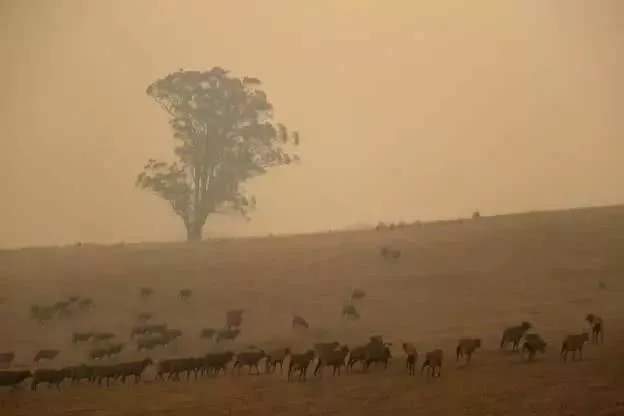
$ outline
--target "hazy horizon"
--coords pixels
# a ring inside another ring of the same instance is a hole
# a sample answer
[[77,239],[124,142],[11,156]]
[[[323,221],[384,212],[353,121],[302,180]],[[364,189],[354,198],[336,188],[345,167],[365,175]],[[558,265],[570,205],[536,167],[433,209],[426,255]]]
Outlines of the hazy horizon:
[[260,7],[238,2],[161,1],[105,2],[0,0],[0,71],[5,91],[0,103],[3,151],[0,155],[0,247],[96,242],[184,240],[185,229],[166,203],[134,186],[135,178],[149,157],[172,159],[173,138],[165,114],[144,91],[151,82],[181,68],[206,70],[218,65],[239,76],[258,76],[276,110],[276,118],[302,134],[301,165],[277,169],[250,183],[248,188],[259,200],[250,222],[234,217],[209,217],[204,236],[307,232],[389,221],[466,217],[476,210],[491,214],[624,203],[624,192],[618,180],[624,176],[624,121],[617,112],[624,107],[624,61],[618,58],[624,44],[624,3],[613,0],[594,2],[577,0],[485,1],[468,7],[458,1],[381,3],[370,0],[323,0],[313,4],[268,0]]

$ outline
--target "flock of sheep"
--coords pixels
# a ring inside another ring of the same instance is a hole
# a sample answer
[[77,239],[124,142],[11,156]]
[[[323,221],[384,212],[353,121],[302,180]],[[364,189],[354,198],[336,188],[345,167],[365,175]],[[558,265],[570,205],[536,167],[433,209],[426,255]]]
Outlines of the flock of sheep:
[[[160,380],[179,380],[183,374],[187,379],[226,373],[231,363],[231,372],[240,374],[242,368],[247,367],[249,373],[261,374],[260,366],[264,363],[264,372],[268,374],[275,372],[279,364],[280,373],[287,362],[287,379],[305,380],[310,366],[315,363],[313,372],[315,376],[322,374],[323,368],[330,368],[334,375],[340,375],[341,370],[351,371],[358,362],[363,372],[367,371],[371,365],[382,365],[386,369],[392,357],[391,343],[385,342],[381,336],[372,336],[367,344],[351,347],[336,342],[318,343],[307,351],[293,352],[287,346],[268,351],[252,346],[236,353],[229,351],[212,352],[198,357],[163,359],[155,363],[151,358],[113,364],[94,364],[119,354],[127,344],[112,342],[118,335],[108,332],[74,332],[71,339],[73,344],[92,343],[87,355],[92,363],[55,369],[45,368],[31,370],[8,369],[16,355],[12,352],[0,353],[0,380],[0,385],[16,388],[26,380],[31,379],[31,389],[36,390],[38,385],[44,383],[59,389],[64,381],[68,380],[73,384],[83,381],[108,385],[115,381],[123,383],[132,378],[138,384],[145,369],[152,365],[156,366],[156,378]],[[130,334],[130,340],[136,342],[136,351],[149,351],[161,346],[166,346],[182,335],[182,331],[160,324],[149,323],[153,316],[148,313],[141,313],[136,317],[137,321]],[[503,330],[500,345],[501,350],[511,343],[513,351],[520,351],[530,362],[539,351],[545,353],[546,343],[539,334],[528,332],[533,327],[528,321]],[[89,298],[72,297],[49,306],[32,306],[31,317],[42,324],[55,317],[64,318],[80,312],[84,313],[95,306]],[[219,329],[203,328],[198,335],[202,340],[210,339],[217,343],[235,340],[240,333],[244,310],[238,309],[226,312],[225,327]],[[561,358],[566,361],[571,352],[573,359],[582,359],[583,345],[590,340],[589,332],[567,336],[562,343]],[[440,348],[426,353],[422,361],[421,370],[432,377],[440,377],[444,354]],[[465,359],[468,364],[476,350],[482,346],[479,338],[465,338],[459,340],[455,351],[456,360]],[[409,375],[415,375],[418,361],[418,353],[413,343],[403,342],[401,346],[405,356],[405,367]],[[604,331],[602,319],[593,314],[587,314],[586,319],[591,328],[591,340],[595,343],[603,343]],[[37,351],[33,361],[53,360],[60,354],[59,350],[48,349]],[[360,316],[352,302],[343,308],[342,315],[356,320]],[[293,316],[292,327],[309,329],[309,323],[300,316]],[[178,297],[183,301],[189,301],[192,296],[191,289],[181,289]],[[361,300],[366,294],[362,289],[355,289],[351,296],[352,301]],[[142,298],[149,298],[153,293],[152,288],[140,288],[139,293]]]

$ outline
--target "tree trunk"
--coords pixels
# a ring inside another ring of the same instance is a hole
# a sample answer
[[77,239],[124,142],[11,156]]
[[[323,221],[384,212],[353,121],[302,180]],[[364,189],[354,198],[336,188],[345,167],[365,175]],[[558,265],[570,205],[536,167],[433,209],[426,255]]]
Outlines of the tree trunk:
[[191,223],[187,225],[187,240],[188,242],[192,242],[201,241],[202,239],[202,231],[203,225],[200,224],[202,223]]

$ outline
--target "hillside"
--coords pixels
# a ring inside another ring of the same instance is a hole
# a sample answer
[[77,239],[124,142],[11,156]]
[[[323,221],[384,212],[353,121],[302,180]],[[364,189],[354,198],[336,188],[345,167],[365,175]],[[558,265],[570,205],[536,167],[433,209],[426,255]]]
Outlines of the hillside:
[[[305,384],[287,383],[284,376],[229,376],[186,383],[147,382],[139,386],[117,385],[105,391],[91,386],[65,387],[63,392],[0,392],[3,407],[17,414],[139,414],[147,408],[158,414],[235,414],[411,414],[414,409],[430,414],[518,415],[535,414],[596,414],[615,405],[618,397],[624,397],[624,343],[624,206],[511,215],[413,225],[390,231],[350,231],[308,235],[206,241],[199,244],[140,244],[7,250],[0,252],[0,314],[0,351],[16,351],[15,367],[30,367],[33,353],[39,348],[57,348],[63,351],[52,367],[85,361],[85,350],[70,344],[71,331],[88,330],[112,331],[125,341],[137,312],[152,311],[156,320],[185,331],[178,343],[151,355],[155,358],[200,354],[215,347],[197,339],[200,328],[222,326],[225,309],[242,308],[246,310],[241,338],[231,347],[288,345],[301,352],[317,341],[337,339],[352,346],[365,342],[370,335],[381,334],[393,343],[394,362],[389,370],[314,379]],[[547,354],[528,366],[518,356],[497,351],[501,329],[526,319],[549,343]],[[606,345],[588,347],[585,362],[560,364],[557,352],[563,335],[587,329],[583,318],[587,312],[595,312],[607,321]],[[441,380],[429,381],[404,375],[400,342],[413,341],[421,352],[443,347],[447,359]],[[96,305],[91,313],[41,327],[27,318],[31,304],[49,304],[70,295],[91,296]],[[469,368],[456,367],[453,351],[458,337],[480,336],[484,344]],[[358,322],[341,319],[340,311],[355,287],[365,289],[368,296],[356,304],[362,317]],[[294,333],[289,324],[295,312],[309,320],[311,327],[307,334]],[[402,250],[398,260],[383,259],[378,252],[383,245]],[[192,287],[194,295],[188,305],[178,300],[177,291]],[[155,288],[154,297],[146,301],[138,299],[138,289],[144,286]],[[135,359],[144,355],[128,347],[117,360]]]

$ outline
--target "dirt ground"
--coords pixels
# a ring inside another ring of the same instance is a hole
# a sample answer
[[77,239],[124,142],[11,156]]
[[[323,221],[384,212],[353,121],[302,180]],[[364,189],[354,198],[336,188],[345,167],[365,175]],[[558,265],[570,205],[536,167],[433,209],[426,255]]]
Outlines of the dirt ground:
[[[287,382],[284,374],[252,376],[244,373],[177,382],[154,381],[154,367],[147,369],[143,383],[104,387],[64,384],[60,392],[45,387],[34,393],[26,386],[13,392],[0,387],[0,415],[139,415],[144,414],[213,415],[624,415],[624,207],[615,207],[411,225],[398,230],[341,232],[312,235],[230,240],[210,240],[200,244],[139,244],[28,249],[0,251],[0,352],[16,351],[15,368],[36,368],[31,359],[39,348],[60,348],[59,358],[38,367],[58,367],[85,362],[88,346],[71,345],[71,332],[89,330],[114,332],[127,347],[111,363],[151,356],[154,360],[198,355],[217,349],[241,350],[252,344],[267,349],[283,345],[302,352],[315,342],[335,340],[355,347],[377,333],[393,343],[391,368],[333,376],[329,372],[305,382]],[[137,352],[128,336],[139,312],[152,312],[156,321],[183,330],[183,336],[168,347],[148,353]],[[523,362],[518,354],[498,351],[502,328],[529,320],[548,343],[547,352],[532,363]],[[562,363],[558,355],[563,336],[588,329],[583,317],[590,311],[605,318],[605,345],[587,345],[584,361]],[[50,304],[70,295],[91,296],[96,304],[92,311],[41,326],[29,319],[30,304]],[[422,352],[442,347],[446,355],[440,379],[406,375],[400,342],[411,341]],[[223,326],[226,309],[245,308],[241,338],[223,347],[198,339],[201,328]],[[484,343],[469,366],[455,363],[454,348],[458,338],[466,336],[481,337]],[[356,321],[341,319],[340,312],[355,287],[364,289],[368,296],[355,303],[362,318]],[[290,324],[294,313],[305,317],[312,327],[307,331],[294,331]],[[402,250],[400,259],[384,259],[378,252],[383,245]],[[139,299],[138,290],[147,285],[156,291],[148,301]],[[191,301],[183,302],[176,296],[181,288],[193,289]]]

